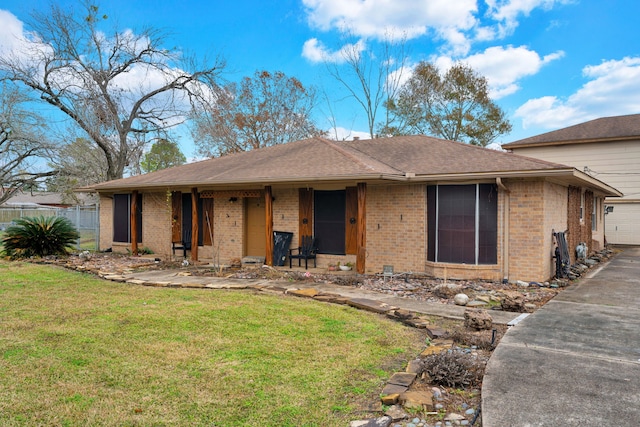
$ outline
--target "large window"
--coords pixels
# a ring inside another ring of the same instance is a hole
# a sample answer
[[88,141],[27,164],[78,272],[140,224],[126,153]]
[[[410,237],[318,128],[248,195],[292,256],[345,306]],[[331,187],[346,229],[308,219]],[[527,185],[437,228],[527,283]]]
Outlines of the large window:
[[448,185],[428,186],[427,192],[428,224],[428,260],[438,262],[462,263],[467,264],[495,264],[497,260],[497,187],[493,184],[474,184],[472,185]]
[[[131,243],[131,194],[115,194],[113,200],[113,207],[114,217],[113,232],[114,230],[113,239],[114,242],[126,243]],[[142,195],[138,194],[136,206],[137,236],[137,242],[142,243]]]
[[330,254],[345,254],[345,223],[346,201],[346,190],[328,191],[315,190],[314,193],[314,235],[316,239],[316,243],[319,253]]

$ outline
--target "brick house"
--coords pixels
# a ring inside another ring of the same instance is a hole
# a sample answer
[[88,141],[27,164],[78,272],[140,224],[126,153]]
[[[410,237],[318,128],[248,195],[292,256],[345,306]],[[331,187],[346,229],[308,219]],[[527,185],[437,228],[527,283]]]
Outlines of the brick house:
[[531,137],[505,144],[501,147],[517,154],[570,165],[620,190],[625,196],[604,200],[613,210],[606,216],[605,231],[607,242],[615,244],[640,245],[640,172],[638,168],[640,164],[640,114],[604,117]]
[[[245,256],[263,256],[271,264],[274,231],[293,232],[292,248],[298,245],[301,236],[310,235],[317,240],[319,268],[337,262],[354,262],[359,273],[380,273],[385,265],[392,265],[395,271],[423,272],[438,277],[477,279],[545,280],[554,274],[552,231],[568,230],[583,240],[592,241],[591,209],[580,219],[580,195],[584,193],[588,204],[608,196],[621,196],[617,190],[572,167],[425,136],[403,136],[399,137],[339,142],[316,138],[240,153],[95,185],[93,189],[99,193],[101,208],[101,247],[121,251],[148,247],[160,256],[170,257],[172,242],[180,241],[186,230],[198,238],[198,245],[193,244],[190,255],[193,259],[223,264]],[[596,221],[602,221],[602,214],[597,212]]]

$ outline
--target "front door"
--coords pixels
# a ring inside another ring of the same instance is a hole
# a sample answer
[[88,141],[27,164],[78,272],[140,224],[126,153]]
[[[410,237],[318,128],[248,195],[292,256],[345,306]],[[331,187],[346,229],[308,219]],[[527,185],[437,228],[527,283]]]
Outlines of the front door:
[[263,198],[245,198],[245,239],[244,256],[257,256],[264,257],[266,254],[266,218],[264,202]]

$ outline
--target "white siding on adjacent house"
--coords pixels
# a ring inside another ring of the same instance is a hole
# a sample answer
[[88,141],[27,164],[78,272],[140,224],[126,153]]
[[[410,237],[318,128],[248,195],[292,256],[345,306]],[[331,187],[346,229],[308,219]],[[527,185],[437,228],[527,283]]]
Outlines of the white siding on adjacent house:
[[521,148],[513,147],[513,152],[517,154],[572,166],[584,172],[586,166],[590,175],[612,186],[622,192],[625,200],[640,200],[640,139],[638,140],[614,142],[587,143]]
[[[640,245],[640,139],[628,141],[583,143],[534,147],[510,147],[515,154],[522,155],[571,166],[592,176],[610,185],[623,193],[623,198],[611,198],[606,200],[605,204],[615,204],[614,212],[605,217],[605,235],[608,243],[619,244]],[[615,203],[622,201],[626,203]]]

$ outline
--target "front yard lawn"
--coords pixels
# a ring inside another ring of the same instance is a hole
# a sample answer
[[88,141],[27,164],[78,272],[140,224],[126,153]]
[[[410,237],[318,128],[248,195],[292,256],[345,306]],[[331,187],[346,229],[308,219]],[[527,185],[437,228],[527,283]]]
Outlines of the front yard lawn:
[[72,425],[135,426],[140,425],[272,426],[344,426],[351,420],[363,417],[357,402],[374,401],[389,375],[419,353],[424,343],[423,333],[376,315],[351,308],[303,299],[243,291],[232,291],[158,288],[115,283],[50,266],[0,261],[0,425]]

